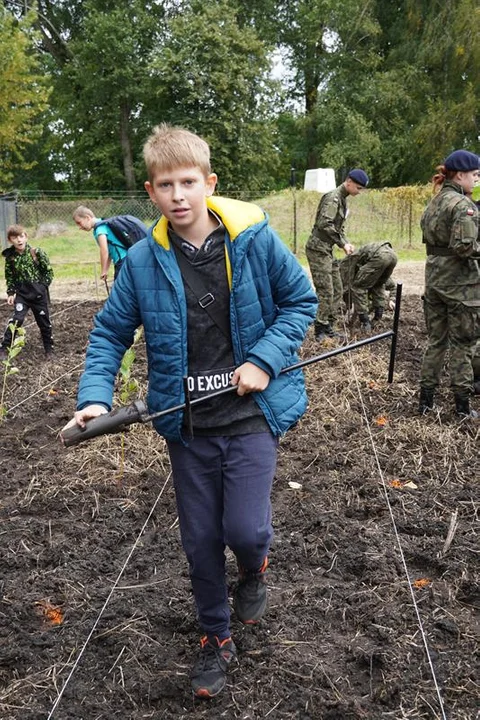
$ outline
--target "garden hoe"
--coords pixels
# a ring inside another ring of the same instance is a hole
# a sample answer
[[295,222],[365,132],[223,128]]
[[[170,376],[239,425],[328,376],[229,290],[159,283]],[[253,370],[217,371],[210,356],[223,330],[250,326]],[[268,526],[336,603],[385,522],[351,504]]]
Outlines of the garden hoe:
[[[122,432],[130,425],[134,423],[146,423],[167,414],[180,411],[185,411],[189,433],[193,437],[191,407],[213,397],[219,396],[236,390],[236,386],[231,386],[205,396],[191,400],[186,377],[184,379],[184,386],[185,402],[150,414],[147,407],[143,401],[138,400],[127,406],[122,407],[87,421],[84,429],[76,425],[63,431],[60,436],[64,446],[69,447],[101,435]],[[369,337],[300,362],[282,370],[281,374],[307,366],[345,352],[388,338],[392,338],[388,376],[388,383],[393,382],[393,376],[400,311],[402,285],[398,283],[397,288],[394,316],[393,330]]]

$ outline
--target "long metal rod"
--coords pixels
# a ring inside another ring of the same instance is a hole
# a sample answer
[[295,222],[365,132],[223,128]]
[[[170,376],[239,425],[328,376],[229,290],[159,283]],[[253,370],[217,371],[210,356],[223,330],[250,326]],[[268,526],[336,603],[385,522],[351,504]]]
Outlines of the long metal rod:
[[395,364],[398,335],[399,322],[400,318],[400,311],[403,285],[399,283],[396,288],[395,308],[394,312],[393,331],[390,355],[390,358],[388,374],[388,383],[392,383],[393,381],[394,368]]
[[[390,338],[395,338],[395,329],[380,334],[363,339],[347,345],[336,348],[322,354],[297,363],[281,370],[280,375],[294,370],[299,369],[340,354],[351,351],[378,341]],[[186,409],[188,403],[183,403],[142,417],[141,422],[148,422],[152,420],[168,414]],[[237,390],[237,386],[229,386],[218,391],[208,394],[208,399],[219,397]],[[207,397],[201,397],[188,401],[189,408],[204,401]],[[393,353],[393,359],[396,354]],[[393,363],[391,358],[390,363]]]
[[[62,442],[67,447],[104,434],[119,432],[135,422],[145,423],[168,414],[180,411],[185,411],[185,419],[189,433],[193,431],[192,407],[209,399],[237,391],[237,386],[230,386],[204,396],[194,399],[190,398],[187,378],[184,379],[185,402],[154,413],[150,414],[142,401],[138,400],[129,405],[113,410],[109,413],[88,420],[84,427],[75,426],[68,428],[61,433]],[[388,338],[392,338],[392,345],[390,355],[388,381],[392,383],[400,309],[401,286],[397,286],[396,304],[393,330],[362,339],[350,344],[338,347],[290,366],[283,369],[280,374],[303,368],[318,362]]]

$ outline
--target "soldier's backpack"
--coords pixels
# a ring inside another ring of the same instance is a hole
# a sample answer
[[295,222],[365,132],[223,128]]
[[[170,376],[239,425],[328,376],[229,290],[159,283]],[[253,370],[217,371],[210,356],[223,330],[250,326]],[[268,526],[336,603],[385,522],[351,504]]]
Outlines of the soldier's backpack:
[[94,229],[101,225],[107,225],[116,238],[127,250],[138,241],[144,238],[148,233],[148,229],[144,223],[134,216],[127,214],[125,215],[118,215],[102,220],[95,224]]

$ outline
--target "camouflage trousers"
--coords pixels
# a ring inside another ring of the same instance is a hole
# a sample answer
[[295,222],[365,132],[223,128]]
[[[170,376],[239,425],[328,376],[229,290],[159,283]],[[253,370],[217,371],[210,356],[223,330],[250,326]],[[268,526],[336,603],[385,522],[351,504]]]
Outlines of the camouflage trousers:
[[473,391],[473,368],[472,363],[476,345],[479,336],[480,318],[480,307],[472,307],[452,298],[437,288],[427,288],[423,300],[425,320],[428,334],[428,345],[424,355],[421,369],[420,384],[423,389],[435,389],[439,384],[447,350],[449,351],[449,365],[450,385],[455,395],[466,397]]
[[312,279],[319,302],[316,318],[317,323],[334,325],[335,321],[340,317],[343,289],[338,260],[334,258],[332,248],[326,243],[322,243],[320,248],[313,248],[306,246],[305,250],[311,273]]

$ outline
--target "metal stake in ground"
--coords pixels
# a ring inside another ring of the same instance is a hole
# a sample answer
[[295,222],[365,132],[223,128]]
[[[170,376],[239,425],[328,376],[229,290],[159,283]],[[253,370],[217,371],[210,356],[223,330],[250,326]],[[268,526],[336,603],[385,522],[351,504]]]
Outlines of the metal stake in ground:
[[[202,397],[191,400],[188,390],[187,378],[184,378],[184,385],[186,402],[149,414],[148,409],[143,401],[137,400],[132,404],[112,411],[87,421],[85,427],[73,426],[63,431],[60,436],[64,446],[69,447],[100,435],[122,432],[130,425],[137,422],[145,423],[174,412],[185,411],[186,415],[187,427],[190,431],[193,426],[191,414],[191,408],[196,405],[212,398],[236,391],[236,386],[231,386]],[[304,367],[385,339],[392,338],[388,376],[388,383],[393,382],[393,377],[400,312],[402,285],[398,283],[396,295],[393,329],[329,351],[317,356],[299,362],[282,370],[281,374]]]

